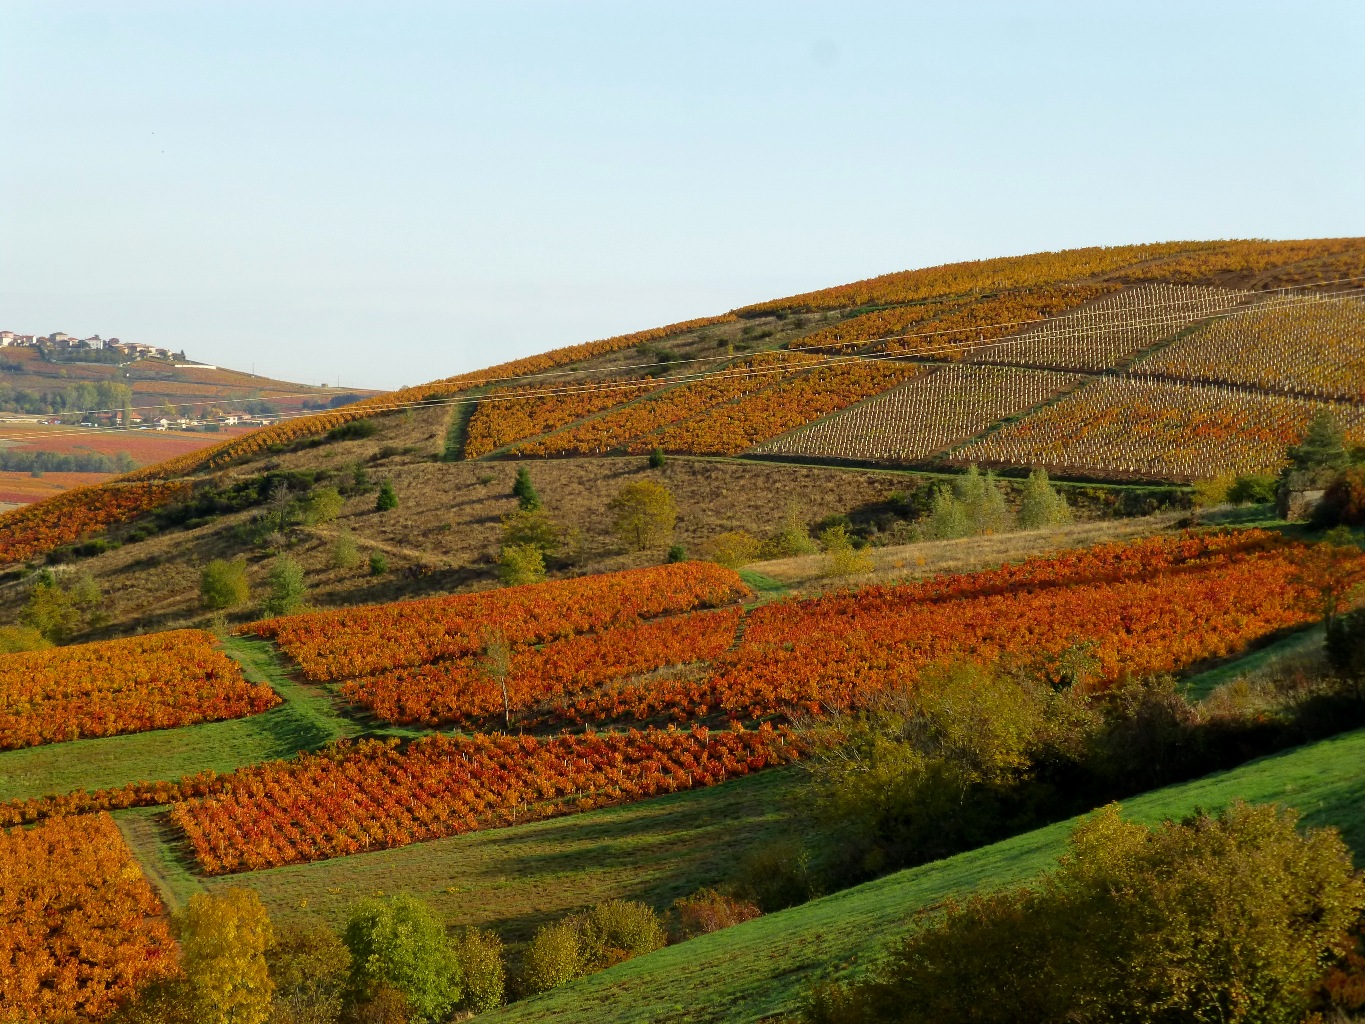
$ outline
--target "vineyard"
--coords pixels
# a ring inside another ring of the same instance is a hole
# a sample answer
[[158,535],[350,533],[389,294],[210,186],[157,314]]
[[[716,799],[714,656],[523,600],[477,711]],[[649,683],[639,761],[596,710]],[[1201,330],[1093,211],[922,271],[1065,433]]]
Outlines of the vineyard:
[[[670,666],[707,661],[723,654],[733,643],[742,612],[738,607],[651,620],[565,638],[537,647],[522,647],[511,654],[505,680],[493,677],[479,657],[458,658],[412,668],[398,669],[344,682],[340,692],[381,720],[403,723],[481,725],[500,725],[504,711],[517,715],[540,704],[584,692],[615,680]],[[506,705],[501,685],[506,682]]]
[[515,648],[636,623],[662,615],[730,604],[750,593],[733,570],[709,563],[686,562],[491,591],[270,619],[249,627],[259,635],[271,638],[315,681],[339,681],[481,653],[493,637]]
[[640,732],[564,735],[546,739],[523,736],[426,737],[405,748],[370,740],[239,771],[229,793],[176,804],[171,818],[185,832],[201,870],[209,874],[251,870],[399,846],[476,829],[530,820],[719,783],[794,758],[799,746],[790,734],[769,728],[712,732],[699,728],[688,731],[650,730]]
[[1260,388],[1358,402],[1365,400],[1365,301],[1333,294],[1319,296],[1293,295],[1256,304],[1252,309],[1220,320],[1142,360],[1133,369],[1135,373],[1184,378],[1196,381],[1237,383]]
[[534,387],[496,389],[478,404],[470,419],[464,453],[466,459],[478,458],[512,443],[556,429],[580,418],[638,398],[660,385],[653,381],[605,379],[582,386],[569,385],[550,390]]
[[716,406],[696,417],[643,436],[627,446],[632,453],[645,453],[657,447],[666,451],[705,455],[734,455],[758,443],[831,414],[902,383],[924,376],[926,370],[908,363],[876,362],[825,365],[802,375],[781,380],[773,386],[730,403]]
[[1167,479],[1206,479],[1230,472],[1276,471],[1284,464],[1286,447],[1300,441],[1314,413],[1329,407],[1354,442],[1365,440],[1365,410],[1352,405],[1333,405],[1230,388],[1110,376],[1096,378],[1054,404],[954,452],[955,460],[965,463],[1043,466],[1065,472],[1093,472]]
[[1246,299],[1245,293],[1203,287],[1150,284],[1128,289],[1104,299],[1079,312],[1057,317],[1046,323],[1023,331],[1016,339],[972,352],[972,359],[1051,368],[1097,371],[1112,368],[1148,347],[1209,316],[1228,311]]
[[108,814],[56,818],[32,828],[0,831],[0,1012],[0,1020],[8,1024],[104,1018],[143,983],[176,972],[176,954],[160,904]]
[[212,635],[196,630],[179,631],[0,656],[0,749],[160,729],[247,716],[265,711],[280,701],[270,686],[248,683],[237,664],[215,648]]
[[118,524],[130,521],[166,503],[189,493],[191,485],[179,482],[150,482],[138,484],[106,484],[70,490],[29,506],[0,514],[0,565],[18,562],[43,554],[60,546],[78,541]]
[[925,460],[958,442],[969,439],[1002,418],[1025,411],[1083,380],[1079,376],[1009,367],[951,365],[943,367],[853,409],[757,447],[758,453],[866,460],[913,461]]

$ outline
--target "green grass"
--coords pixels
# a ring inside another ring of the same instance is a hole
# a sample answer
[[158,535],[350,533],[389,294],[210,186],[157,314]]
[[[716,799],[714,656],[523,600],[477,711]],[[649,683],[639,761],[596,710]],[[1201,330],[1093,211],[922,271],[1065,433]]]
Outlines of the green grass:
[[[1023,882],[1054,865],[1074,824],[1073,819],[948,859],[898,873],[777,914],[661,950],[576,983],[488,1015],[489,1022],[599,1022],[603,1024],[682,1022],[743,1022],[765,1020],[794,1010],[804,989],[834,965],[851,970],[874,959],[883,947],[907,927],[916,912],[957,894]],[[1146,794],[1125,803],[1125,815],[1147,823],[1223,806],[1236,799],[1284,804],[1300,808],[1308,825],[1336,825],[1359,856],[1365,851],[1365,729],[1249,763],[1233,770]]]
[[799,768],[769,771],[712,787],[603,810],[315,863],[207,879],[191,874],[185,850],[178,849],[164,809],[140,809],[115,814],[136,855],[170,906],[177,906],[198,890],[244,885],[257,891],[276,922],[313,914],[339,926],[355,899],[379,893],[409,892],[429,901],[451,925],[495,926],[508,939],[526,938],[542,922],[613,897],[638,899],[662,907],[700,887],[724,880],[747,849],[771,839],[785,828],[784,797],[800,780]]
[[247,764],[290,756],[300,750],[318,747],[341,736],[359,734],[361,727],[336,713],[333,698],[320,688],[300,684],[289,679],[273,647],[261,640],[232,638],[224,642],[224,651],[241,663],[245,675],[254,682],[268,682],[285,701],[262,715],[166,730],[43,745],[0,753],[0,800],[23,799],[84,789],[118,787],[132,782],[170,780],[205,770],[225,772]]
[[737,572],[743,582],[761,596],[779,596],[788,592],[789,588],[779,581],[757,571],[746,568],[740,568]]

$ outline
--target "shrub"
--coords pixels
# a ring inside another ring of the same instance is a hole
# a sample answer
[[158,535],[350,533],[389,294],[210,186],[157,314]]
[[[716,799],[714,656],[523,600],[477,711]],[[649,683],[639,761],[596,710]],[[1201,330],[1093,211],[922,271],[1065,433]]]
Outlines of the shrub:
[[825,575],[832,577],[843,577],[871,571],[872,566],[871,557],[866,553],[855,548],[851,537],[843,526],[836,526],[825,530],[819,537],[826,554]]
[[362,419],[340,425],[328,431],[326,437],[330,441],[339,441],[369,438],[376,434],[378,430],[377,424],[368,419]]
[[344,500],[339,491],[331,487],[321,487],[312,491],[303,502],[303,519],[309,525],[318,525],[333,521],[340,515],[344,507]]
[[397,508],[399,503],[397,495],[391,481],[386,480],[381,483],[376,500],[375,510],[379,512],[384,512]]
[[498,562],[498,575],[501,582],[510,586],[539,582],[545,579],[546,571],[543,555],[540,549],[533,544],[513,544],[502,547]]
[[273,616],[293,614],[302,604],[307,588],[303,566],[296,560],[287,555],[282,554],[276,557],[267,578],[269,594],[262,607],[266,615]]
[[675,932],[678,938],[683,940],[723,929],[761,916],[762,912],[756,904],[725,895],[713,889],[703,889],[674,903],[674,908],[677,922]]
[[609,507],[612,517],[612,529],[616,536],[635,550],[665,547],[669,544],[677,522],[677,507],[671,492],[663,484],[653,480],[642,480],[625,485],[611,501]]
[[734,879],[734,887],[739,895],[768,913],[805,903],[817,893],[810,871],[807,854],[795,842],[778,840],[752,850],[739,861]]
[[[780,558],[811,554],[818,550],[797,507],[789,506],[779,527],[764,544],[764,554],[770,558]],[[850,525],[846,521],[842,524],[847,530]]]
[[666,464],[666,456],[661,448],[656,447],[650,452],[647,462],[648,466],[653,469],[662,469]]
[[1256,504],[1274,502],[1276,498],[1276,480],[1273,476],[1262,474],[1245,474],[1236,477],[1228,492],[1227,499],[1235,504]]
[[519,509],[502,519],[502,547],[531,545],[547,555],[555,553],[564,542],[565,530],[550,519],[544,510],[538,507],[531,509]]
[[542,508],[542,503],[531,479],[528,468],[524,465],[518,467],[511,494],[518,499],[519,508],[524,511],[532,511]]
[[340,1019],[344,995],[352,965],[351,954],[339,937],[320,920],[286,925],[277,929],[273,943],[266,953],[266,960],[275,990],[275,996],[271,1024],[333,1024]]
[[502,941],[495,933],[469,927],[451,941],[452,952],[463,980],[464,991],[461,1006],[477,1013],[488,1011],[503,1004],[505,993],[505,970]]
[[757,560],[760,556],[761,548],[760,542],[746,531],[738,530],[722,533],[709,540],[704,546],[704,556],[708,560],[730,568],[737,568]]
[[678,544],[674,544],[669,547],[667,554],[667,561],[670,563],[677,563],[685,561],[687,558],[685,546]]
[[384,900],[366,899],[356,905],[345,928],[344,941],[352,956],[351,991],[357,999],[372,999],[382,988],[391,988],[405,996],[412,1021],[424,1023],[442,1020],[461,999],[463,985],[443,924],[426,904],[414,897],[402,894]]
[[1036,529],[1068,523],[1072,518],[1072,513],[1066,501],[1053,487],[1044,468],[1033,469],[1022,488],[1021,502],[1018,517],[1019,526],[1024,529]]
[[382,575],[388,572],[389,566],[387,557],[381,551],[373,551],[369,557],[369,568],[370,574],[375,576]]
[[1230,501],[1230,493],[1236,481],[1235,477],[1231,474],[1225,474],[1214,478],[1194,481],[1192,487],[1194,507],[1199,508],[1219,505]]
[[584,963],[588,971],[596,971],[663,947],[667,941],[666,931],[658,915],[651,907],[639,902],[616,899],[599,904],[577,920]]
[[41,631],[31,626],[18,625],[0,626],[0,653],[5,654],[41,650],[51,647],[53,643],[45,637]]
[[545,925],[538,929],[525,950],[522,963],[521,987],[528,994],[544,992],[573,981],[585,972],[577,925],[573,920],[566,920]]
[[851,1024],[989,1021],[1157,1022],[1218,1020],[1236,1024],[1298,1022],[1309,1009],[1310,991],[1322,973],[1324,954],[1345,950],[1349,929],[1365,905],[1365,886],[1352,870],[1350,854],[1334,829],[1298,833],[1294,811],[1238,805],[1213,818],[1203,815],[1149,829],[1123,821],[1113,805],[1078,825],[1059,869],[1035,888],[993,893],[950,905],[941,920],[913,932],[869,978],[812,992],[803,1017],[812,1024]]
[[353,535],[347,530],[342,530],[337,536],[332,547],[331,558],[332,563],[335,567],[343,569],[351,569],[360,562],[360,555]]
[[214,559],[202,570],[200,584],[201,601],[205,607],[216,610],[227,610],[245,603],[249,597],[249,586],[245,559],[237,558],[232,560]]

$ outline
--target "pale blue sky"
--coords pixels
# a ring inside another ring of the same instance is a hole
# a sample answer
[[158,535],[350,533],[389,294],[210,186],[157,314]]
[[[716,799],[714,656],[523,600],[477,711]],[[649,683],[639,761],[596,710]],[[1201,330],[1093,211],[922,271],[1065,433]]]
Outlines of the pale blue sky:
[[1365,235],[1365,3],[795,3],[305,3],[0,0],[0,328],[119,336],[188,350],[190,356],[299,380],[388,387],[430,379],[555,346],[726,310],[737,305],[907,267],[1072,246],[1181,238]]

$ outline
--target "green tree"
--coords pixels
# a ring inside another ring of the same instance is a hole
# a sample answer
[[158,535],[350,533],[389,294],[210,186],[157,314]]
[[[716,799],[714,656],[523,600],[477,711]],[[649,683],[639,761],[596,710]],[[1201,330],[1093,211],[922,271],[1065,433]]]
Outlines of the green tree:
[[951,487],[939,486],[933,490],[926,532],[927,536],[936,540],[956,539],[969,536],[971,532],[971,524],[965,507],[955,496]]
[[338,534],[332,547],[331,558],[332,563],[335,567],[343,569],[350,569],[359,563],[360,557],[354,536],[349,530],[342,529]]
[[1021,528],[1028,530],[1064,524],[1072,519],[1071,511],[1065,500],[1053,487],[1044,468],[1034,468],[1023,486],[1018,521]]
[[385,479],[380,486],[376,501],[375,509],[379,512],[389,511],[398,507],[399,501],[395,490],[391,481]]
[[661,448],[656,447],[650,452],[647,462],[648,466],[653,469],[662,469],[666,464],[666,458],[665,454]]
[[277,929],[273,943],[266,953],[266,960],[275,991],[271,1024],[335,1024],[340,1018],[352,964],[351,953],[334,931],[319,920],[289,924]]
[[246,560],[240,557],[232,560],[216,559],[209,562],[201,572],[200,587],[201,603],[208,608],[218,610],[227,610],[245,603],[249,597]]
[[1334,415],[1329,411],[1324,409],[1315,414],[1299,444],[1288,449],[1287,453],[1293,469],[1308,472],[1321,469],[1340,470],[1345,469],[1350,459],[1345,448],[1343,432]]
[[461,1006],[478,1014],[501,1006],[505,998],[506,972],[502,940],[494,932],[468,927],[452,940],[452,951],[464,982],[464,992]]
[[506,585],[515,586],[539,582],[545,579],[546,569],[542,550],[533,544],[513,544],[502,547],[498,562],[498,574],[500,581]]
[[88,628],[92,628],[105,621],[101,609],[102,595],[98,585],[89,573],[81,573],[63,582],[48,569],[38,574],[19,617],[21,625],[36,632],[51,643],[63,643],[72,636]]
[[385,900],[367,899],[356,905],[345,928],[344,941],[352,956],[351,989],[357,999],[370,999],[382,988],[392,988],[405,996],[414,1024],[425,1024],[442,1020],[462,999],[463,983],[442,923],[425,903],[410,895],[402,894]]
[[635,550],[666,547],[672,539],[678,515],[675,500],[667,487],[658,481],[647,479],[626,484],[610,502],[609,507],[612,517],[612,529],[616,536]]
[[541,507],[529,509],[520,508],[502,519],[502,547],[525,545],[534,546],[546,555],[551,555],[558,551],[564,540],[565,530],[553,521]]
[[389,569],[389,565],[387,557],[381,551],[373,551],[369,557],[369,569],[371,574],[376,576],[386,574]]
[[181,947],[181,963],[198,1019],[206,1024],[264,1024],[269,1019],[273,989],[265,954],[273,939],[273,931],[267,914],[255,891],[243,888],[230,888],[215,894],[199,893],[191,897],[185,909],[176,915],[174,923]]
[[971,535],[990,535],[1008,532],[1013,527],[1012,518],[1003,493],[997,483],[993,474],[989,471],[983,478],[976,466],[972,464],[966,473],[954,480],[954,494],[964,511]]
[[344,507],[344,499],[335,487],[318,487],[309,493],[303,504],[303,515],[305,523],[309,525],[321,525],[335,520],[341,513]]
[[307,588],[304,570],[300,562],[285,554],[280,554],[275,559],[267,578],[269,595],[263,604],[263,610],[268,616],[290,615],[300,607],[307,592]]
[[1237,1024],[1298,1024],[1310,1010],[1310,993],[1331,954],[1349,947],[1348,931],[1365,907],[1365,885],[1352,869],[1350,853],[1334,829],[1298,833],[1296,813],[1278,808],[1238,805],[1214,817],[1203,815],[1151,829],[1124,821],[1112,805],[1078,825],[1059,869],[1035,887],[1002,891],[950,904],[942,917],[908,936],[871,976],[848,985],[827,986],[811,994],[804,1016],[812,1024],[955,1024],[968,1021],[1162,1024],[1171,1021],[1215,1021]]
[[518,467],[511,494],[518,499],[520,509],[524,511],[532,511],[542,508],[542,503],[531,479],[528,467],[523,465]]

